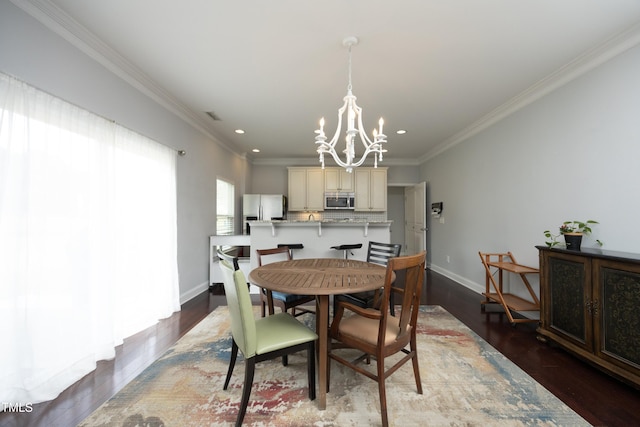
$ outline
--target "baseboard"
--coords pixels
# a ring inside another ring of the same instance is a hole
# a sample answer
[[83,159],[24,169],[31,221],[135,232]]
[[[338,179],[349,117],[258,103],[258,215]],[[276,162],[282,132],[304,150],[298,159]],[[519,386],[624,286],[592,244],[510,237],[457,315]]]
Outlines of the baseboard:
[[485,290],[485,286],[474,282],[469,280],[450,271],[433,264],[430,264],[429,268],[433,271],[442,275],[452,280],[473,291],[481,295]]
[[192,288],[185,292],[180,294],[180,303],[181,305],[201,294],[204,291],[208,290],[209,285],[208,281],[206,281]]

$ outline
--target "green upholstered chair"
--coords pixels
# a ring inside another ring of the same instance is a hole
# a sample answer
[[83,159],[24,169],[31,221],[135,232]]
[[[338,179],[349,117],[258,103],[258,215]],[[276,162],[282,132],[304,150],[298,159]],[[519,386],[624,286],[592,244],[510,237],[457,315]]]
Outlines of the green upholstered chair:
[[241,402],[235,426],[240,426],[245,415],[252,387],[256,363],[305,350],[307,351],[307,368],[309,395],[310,400],[315,400],[315,342],[317,338],[316,334],[288,313],[280,313],[262,318],[255,319],[245,276],[241,270],[235,270],[232,264],[225,260],[220,260],[220,266],[223,273],[224,287],[231,319],[231,325],[233,341],[231,358],[223,389],[227,389],[233,370],[239,348],[245,359],[245,375]]
[[239,262],[238,257],[225,252],[220,249],[217,250],[217,255],[220,260],[224,260],[233,265],[234,270],[239,270]]

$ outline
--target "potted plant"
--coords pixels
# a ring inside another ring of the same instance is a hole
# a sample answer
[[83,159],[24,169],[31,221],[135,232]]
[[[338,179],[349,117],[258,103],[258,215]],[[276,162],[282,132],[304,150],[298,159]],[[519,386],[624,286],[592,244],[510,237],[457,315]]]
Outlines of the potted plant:
[[[592,233],[591,226],[599,222],[592,220],[585,221],[565,221],[559,228],[560,234],[552,234],[550,230],[543,231],[548,240],[545,242],[549,248],[561,244],[557,240],[560,235],[564,236],[566,247],[569,250],[580,250],[581,243],[583,235],[588,235]],[[600,240],[596,240],[597,244],[601,246],[603,244]]]

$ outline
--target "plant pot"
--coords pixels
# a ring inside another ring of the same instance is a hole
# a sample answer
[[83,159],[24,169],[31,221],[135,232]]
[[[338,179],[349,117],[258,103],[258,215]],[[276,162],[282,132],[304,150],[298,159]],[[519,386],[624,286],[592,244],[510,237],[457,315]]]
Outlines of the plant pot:
[[581,233],[564,233],[564,237],[566,245],[566,250],[571,250],[580,251],[581,243],[583,234]]

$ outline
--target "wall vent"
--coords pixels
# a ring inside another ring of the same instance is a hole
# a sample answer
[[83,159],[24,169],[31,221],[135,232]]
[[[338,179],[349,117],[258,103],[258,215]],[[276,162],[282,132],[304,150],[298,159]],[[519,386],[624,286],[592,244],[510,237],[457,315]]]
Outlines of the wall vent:
[[215,112],[211,111],[205,113],[215,121],[221,121],[221,119]]

